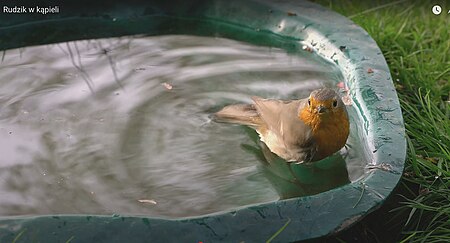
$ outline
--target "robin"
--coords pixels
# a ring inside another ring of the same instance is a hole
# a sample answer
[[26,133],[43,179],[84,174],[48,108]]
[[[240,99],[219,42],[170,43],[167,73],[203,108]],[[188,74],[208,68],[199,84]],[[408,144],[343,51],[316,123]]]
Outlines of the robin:
[[344,104],[340,97],[334,90],[327,88],[321,88],[311,92],[309,97],[304,99],[283,101],[285,100],[265,99],[258,97],[252,97],[254,104],[236,104],[227,106],[215,114],[216,120],[224,122],[247,125],[256,130],[259,135],[261,141],[266,144],[270,151],[289,162],[304,163],[308,163],[320,160],[335,153],[345,145],[349,134],[349,121],[347,112]]

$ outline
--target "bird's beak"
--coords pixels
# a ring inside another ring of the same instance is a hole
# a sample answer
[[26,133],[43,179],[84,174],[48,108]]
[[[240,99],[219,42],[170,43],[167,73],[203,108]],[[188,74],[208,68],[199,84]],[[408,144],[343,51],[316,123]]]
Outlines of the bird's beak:
[[317,111],[320,115],[321,114],[326,112],[326,107],[322,106],[324,105],[320,105],[317,107]]

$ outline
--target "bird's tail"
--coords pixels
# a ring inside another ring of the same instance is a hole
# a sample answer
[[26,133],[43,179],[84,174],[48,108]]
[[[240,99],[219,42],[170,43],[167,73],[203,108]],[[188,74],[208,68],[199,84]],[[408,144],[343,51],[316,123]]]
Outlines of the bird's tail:
[[214,115],[216,121],[230,123],[247,125],[250,126],[255,127],[261,124],[261,119],[259,115],[256,110],[255,106],[252,104],[236,104],[234,105],[230,105],[225,107]]

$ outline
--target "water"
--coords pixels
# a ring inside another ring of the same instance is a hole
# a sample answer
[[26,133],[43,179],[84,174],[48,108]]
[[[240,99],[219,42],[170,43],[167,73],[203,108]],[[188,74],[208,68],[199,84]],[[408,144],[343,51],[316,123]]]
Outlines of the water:
[[[245,127],[213,122],[210,115],[225,105],[240,102],[249,102],[252,95],[285,99],[306,97],[310,91],[323,85],[332,86],[343,79],[336,66],[306,51],[299,54],[290,54],[282,49],[258,46],[222,38],[190,36],[169,36],[141,37],[137,36],[65,43],[30,47],[5,51],[0,68],[0,215],[80,214],[136,214],[171,218],[205,214],[256,203],[276,201],[282,196],[267,176],[267,167],[245,148],[245,144],[254,144]],[[354,147],[345,159],[349,179],[356,180],[362,175],[365,162]],[[348,143],[359,144],[358,128],[352,125],[352,136]],[[349,106],[353,125],[357,118]]]

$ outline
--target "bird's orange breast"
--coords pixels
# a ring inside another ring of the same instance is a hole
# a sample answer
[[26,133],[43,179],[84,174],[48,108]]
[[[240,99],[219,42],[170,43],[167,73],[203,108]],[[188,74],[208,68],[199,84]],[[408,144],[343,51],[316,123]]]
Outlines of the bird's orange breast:
[[321,117],[320,115],[310,112],[307,107],[300,111],[299,118],[307,125],[311,127],[313,139],[317,148],[317,150],[312,160],[319,160],[331,155],[341,149],[345,144],[349,134],[349,123],[348,116],[345,110],[342,109],[334,112],[326,117]]

